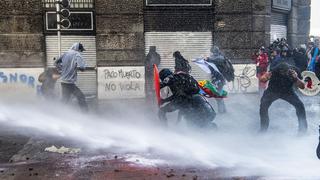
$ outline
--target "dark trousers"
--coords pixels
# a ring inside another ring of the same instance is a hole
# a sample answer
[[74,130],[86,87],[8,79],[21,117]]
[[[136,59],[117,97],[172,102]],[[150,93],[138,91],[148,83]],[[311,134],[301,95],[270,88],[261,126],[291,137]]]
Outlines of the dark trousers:
[[296,111],[296,114],[298,118],[299,128],[299,132],[302,133],[306,132],[307,128],[306,114],[304,105],[297,95],[293,92],[287,93],[279,93],[273,92],[269,90],[266,90],[263,95],[261,99],[260,110],[260,115],[261,127],[260,131],[263,132],[267,131],[269,125],[269,121],[268,110],[271,104],[278,99],[282,99],[286,101],[295,107]]
[[70,101],[71,95],[74,95],[77,99],[79,104],[82,111],[87,112],[88,110],[88,106],[86,102],[84,94],[82,92],[75,84],[61,83],[62,91],[62,100],[64,103],[68,103]]
[[[167,126],[167,119],[166,114],[172,112],[173,112],[182,108],[182,106],[180,106],[181,102],[181,100],[180,100],[175,99],[170,102],[166,104],[161,107],[160,106],[158,117],[159,115],[160,122],[165,126]],[[179,121],[181,117],[180,113],[178,119]]]

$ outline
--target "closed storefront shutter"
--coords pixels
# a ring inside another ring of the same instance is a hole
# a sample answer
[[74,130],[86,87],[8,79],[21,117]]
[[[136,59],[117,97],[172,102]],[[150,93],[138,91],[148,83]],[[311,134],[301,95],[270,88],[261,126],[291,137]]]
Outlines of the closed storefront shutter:
[[288,15],[284,13],[276,12],[272,12],[271,15],[271,26],[270,39],[271,43],[275,40],[279,38],[279,39],[283,38],[287,38],[287,29],[288,23],[287,25],[288,19]]
[[174,71],[175,61],[174,63],[173,53],[176,51],[180,51],[183,56],[189,61],[192,68],[192,72],[191,73],[197,80],[201,80],[210,78],[210,76],[202,71],[199,67],[195,65],[190,61],[201,56],[208,56],[210,52],[210,49],[212,45],[212,32],[145,32],[145,54],[147,55],[149,51],[149,46],[156,46],[156,51],[160,54],[161,58],[161,62],[158,69],[169,68]]
[[[62,36],[61,41],[61,52],[63,53],[70,49],[73,43],[79,42],[83,43],[86,50],[82,54],[85,60],[86,60],[87,66],[90,69],[83,72],[79,72],[78,75],[78,80],[77,84],[84,94],[89,95],[96,95],[97,90],[96,83],[97,85],[96,75],[96,71],[93,69],[96,65],[96,40],[95,36]],[[54,62],[53,58],[57,57],[58,55],[58,43],[57,36],[46,36],[46,53],[47,67],[53,67]]]
[[214,22],[213,13],[211,8],[207,9],[194,9],[192,10],[176,9],[146,10],[144,13],[144,30],[147,32],[167,32],[186,31],[201,32],[205,32],[212,31]]

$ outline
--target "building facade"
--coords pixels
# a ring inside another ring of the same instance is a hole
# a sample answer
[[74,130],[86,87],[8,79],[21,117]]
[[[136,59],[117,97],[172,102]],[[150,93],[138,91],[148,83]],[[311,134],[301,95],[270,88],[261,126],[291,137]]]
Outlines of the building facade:
[[[102,99],[133,98],[145,98],[145,67],[145,57],[149,50],[150,46],[154,46],[161,57],[160,68],[167,67],[172,68],[174,64],[172,53],[178,50],[189,60],[209,54],[210,48],[213,44],[218,46],[231,60],[236,65],[237,80],[231,84],[229,91],[240,92],[246,92],[255,91],[254,68],[250,59],[252,52],[262,46],[267,46],[276,38],[287,38],[293,48],[308,41],[310,22],[310,0],[169,0],[72,0],[70,7],[71,14],[69,18],[72,27],[62,30],[62,52],[67,50],[74,42],[83,42],[87,50],[83,54],[88,64],[88,71],[79,74],[79,87],[88,95],[92,95]],[[0,76],[2,84],[22,84],[37,91],[38,84],[36,79],[38,74],[42,72],[43,68],[52,66],[55,58],[58,54],[55,8],[55,0],[2,0],[0,15]],[[194,65],[192,73],[197,79],[202,79],[208,76]],[[247,79],[242,79],[240,75],[246,75]]]

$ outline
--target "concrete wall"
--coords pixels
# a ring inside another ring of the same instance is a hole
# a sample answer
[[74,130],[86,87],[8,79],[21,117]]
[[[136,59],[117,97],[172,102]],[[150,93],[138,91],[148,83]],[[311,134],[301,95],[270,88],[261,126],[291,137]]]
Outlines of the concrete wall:
[[[144,10],[144,0],[95,0],[96,20],[97,58],[97,62],[98,66],[111,66],[118,65],[122,66],[139,65],[144,65]],[[219,45],[226,55],[236,63],[245,63],[250,62],[251,53],[256,49],[263,45],[268,47],[270,36],[270,26],[271,0],[216,0],[214,6],[214,13],[212,16],[213,20],[208,22],[213,24],[213,34],[214,44]],[[0,67],[43,67],[45,64],[45,53],[43,29],[43,13],[41,4],[41,0],[1,0],[0,5]],[[292,10],[289,17],[288,36],[289,43],[294,47],[307,41],[310,28],[310,0],[293,0],[292,6]]]
[[96,27],[97,49],[97,62],[98,66],[119,66],[124,65],[128,66],[133,65],[144,65],[144,38],[143,31],[144,33],[143,24],[143,1],[139,0],[96,0],[95,7],[96,5]]
[[[214,44],[220,47],[220,48],[225,54],[225,55],[231,59],[233,63],[243,63],[250,62],[250,57],[254,43],[252,42],[256,42],[260,35],[264,36],[265,28],[259,31],[260,25],[257,24],[261,22],[254,23],[256,18],[253,14],[253,9],[254,3],[248,0],[220,0],[216,2],[214,12],[215,16],[214,33],[213,31]],[[263,10],[265,8],[260,8]],[[254,30],[257,29],[257,32]]]
[[43,67],[44,65],[45,54],[44,43],[42,12],[41,4],[41,0],[13,0],[1,0],[0,5],[0,67]]

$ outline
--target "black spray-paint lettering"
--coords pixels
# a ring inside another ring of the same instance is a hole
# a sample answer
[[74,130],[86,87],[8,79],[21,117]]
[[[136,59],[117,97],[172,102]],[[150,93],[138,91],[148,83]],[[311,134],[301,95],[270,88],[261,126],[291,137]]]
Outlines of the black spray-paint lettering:
[[116,84],[112,83],[107,83],[105,87],[105,91],[116,91],[117,89],[117,88]]
[[139,83],[134,82],[131,82],[127,83],[119,83],[119,88],[120,86],[121,91],[138,91],[140,90],[140,86]]

